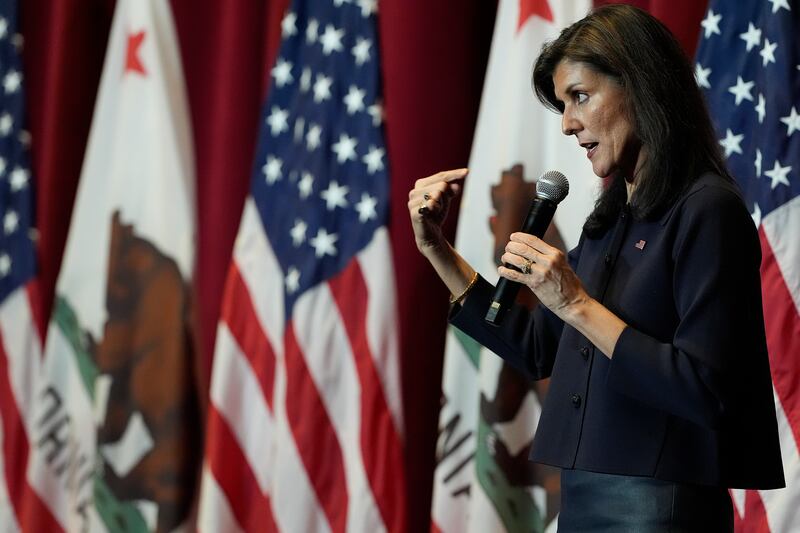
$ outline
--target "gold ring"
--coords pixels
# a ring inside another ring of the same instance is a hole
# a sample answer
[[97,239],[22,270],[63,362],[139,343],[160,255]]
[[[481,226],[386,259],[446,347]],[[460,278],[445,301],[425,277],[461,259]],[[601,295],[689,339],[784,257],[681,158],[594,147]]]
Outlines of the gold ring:
[[522,270],[521,268],[522,273],[527,275],[531,273],[531,267],[533,262],[529,259],[526,259],[522,266]]

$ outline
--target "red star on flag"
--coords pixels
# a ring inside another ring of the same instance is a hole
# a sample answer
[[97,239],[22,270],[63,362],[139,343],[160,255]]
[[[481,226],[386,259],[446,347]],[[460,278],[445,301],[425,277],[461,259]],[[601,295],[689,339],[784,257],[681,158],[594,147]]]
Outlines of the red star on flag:
[[129,33],[128,38],[124,73],[130,71],[139,73],[144,76],[146,76],[146,72],[142,63],[138,55],[140,47],[145,37],[145,31],[141,31],[137,33]]
[[519,21],[517,28],[517,32],[526,23],[528,19],[535,15],[539,15],[542,19],[553,22],[553,17],[552,12],[549,6],[548,0],[520,0]]

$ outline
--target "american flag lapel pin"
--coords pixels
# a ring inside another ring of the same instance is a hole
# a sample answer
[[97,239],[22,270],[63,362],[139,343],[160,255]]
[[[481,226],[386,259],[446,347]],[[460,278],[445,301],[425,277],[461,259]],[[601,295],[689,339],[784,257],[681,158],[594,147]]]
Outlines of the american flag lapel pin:
[[646,244],[646,241],[644,240],[639,240],[636,244],[635,242],[635,247],[640,250],[643,250]]

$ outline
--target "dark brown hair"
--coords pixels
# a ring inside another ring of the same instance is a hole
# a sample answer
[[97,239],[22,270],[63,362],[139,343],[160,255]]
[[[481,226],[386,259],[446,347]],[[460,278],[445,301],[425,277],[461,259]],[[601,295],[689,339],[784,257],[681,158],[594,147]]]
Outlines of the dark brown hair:
[[[714,172],[732,181],[720,152],[718,142],[702,94],[695,81],[692,66],[675,38],[661,22],[644,11],[624,4],[602,6],[562,31],[557,39],[545,44],[534,66],[532,83],[538,99],[546,106],[558,112],[563,112],[563,104],[555,97],[553,75],[561,60],[580,62],[595,70],[612,78],[622,87],[637,137],[646,149],[646,155],[631,202],[632,212],[637,219],[652,219],[677,200],[678,196],[704,172]],[[600,196],[584,226],[587,236],[595,238],[603,234],[613,222],[626,202],[626,190],[623,177],[616,175]]]

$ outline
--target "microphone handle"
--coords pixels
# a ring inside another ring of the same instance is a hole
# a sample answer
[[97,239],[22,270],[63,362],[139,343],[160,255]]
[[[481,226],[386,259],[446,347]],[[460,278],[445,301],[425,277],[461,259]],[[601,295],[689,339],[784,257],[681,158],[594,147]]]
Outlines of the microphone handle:
[[[484,320],[493,325],[499,325],[502,321],[506,312],[514,302],[522,284],[504,278],[500,278],[494,292],[490,306]],[[533,201],[521,231],[542,238],[554,215],[557,204],[547,199],[536,197]],[[505,267],[521,272],[518,267],[508,264],[504,264]]]

